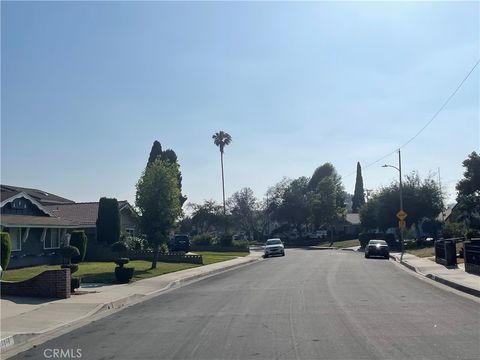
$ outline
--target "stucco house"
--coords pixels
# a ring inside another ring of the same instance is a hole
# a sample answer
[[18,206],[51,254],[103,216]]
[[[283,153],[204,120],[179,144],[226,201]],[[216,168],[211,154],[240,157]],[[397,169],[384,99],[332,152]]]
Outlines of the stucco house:
[[[2,230],[10,233],[12,244],[12,253],[9,268],[13,268],[46,264],[59,264],[62,259],[57,253],[59,248],[69,242],[69,234],[72,230],[79,229],[85,230],[89,239],[89,245],[87,249],[87,253],[101,248],[97,246],[95,236],[96,228],[95,224],[98,212],[98,202],[80,203],[41,190],[7,185],[0,185],[0,226]],[[136,213],[132,206],[126,201],[119,201],[119,207],[121,218],[121,230],[136,236]]]

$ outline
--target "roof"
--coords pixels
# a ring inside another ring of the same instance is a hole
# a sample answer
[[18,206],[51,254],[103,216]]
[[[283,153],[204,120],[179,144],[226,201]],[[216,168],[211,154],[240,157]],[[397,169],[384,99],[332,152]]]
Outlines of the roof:
[[30,227],[44,227],[46,226],[53,227],[57,226],[62,227],[77,227],[80,225],[72,221],[55,217],[43,216],[19,215],[5,214],[1,214],[1,222],[2,226],[23,226],[27,225]]
[[38,202],[43,205],[61,204],[74,203],[74,201],[59,196],[54,194],[49,193],[45,191],[37,189],[6,185],[0,185],[0,201],[2,202],[20,193],[24,192]]
[[[83,226],[95,226],[98,214],[99,202],[84,202],[82,203],[63,204],[46,206],[46,207],[54,216],[72,221],[82,225]],[[126,207],[131,208],[130,204],[126,201],[118,201],[120,211],[121,210]]]
[[347,214],[346,215],[346,221],[351,224],[355,225],[359,225],[361,223],[359,214],[357,213],[349,213]]

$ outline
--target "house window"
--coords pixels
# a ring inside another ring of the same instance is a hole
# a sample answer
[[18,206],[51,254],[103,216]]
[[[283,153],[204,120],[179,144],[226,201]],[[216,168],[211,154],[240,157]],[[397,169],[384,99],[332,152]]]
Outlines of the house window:
[[127,233],[129,237],[133,237],[134,235],[134,228],[125,228],[125,232]]
[[49,229],[45,238],[44,243],[44,249],[56,249],[60,247],[60,229]]
[[15,251],[21,251],[21,245],[22,233],[21,228],[10,228],[9,231],[11,241],[12,249],[10,250]]
[[27,205],[25,200],[21,198],[20,198],[13,200],[11,207],[12,205],[12,209],[22,209],[20,210],[26,209]]

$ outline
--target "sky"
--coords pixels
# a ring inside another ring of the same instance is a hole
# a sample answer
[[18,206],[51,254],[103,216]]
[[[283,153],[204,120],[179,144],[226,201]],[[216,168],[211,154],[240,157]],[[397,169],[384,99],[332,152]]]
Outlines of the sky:
[[[480,2],[310,2],[306,3],[152,2],[1,2],[1,183],[36,188],[78,201],[97,201],[102,195],[135,202],[135,185],[145,167],[154,139],[177,153],[183,176],[183,191],[191,202],[222,199],[220,155],[212,140],[212,133],[222,130],[231,134],[233,141],[225,150],[226,197],[246,186],[252,188],[258,197],[284,177],[310,176],[322,163],[331,162],[343,179],[346,191],[353,193],[357,160],[363,167],[363,178],[366,189],[377,189],[399,178],[395,169],[380,167],[385,163],[397,165],[397,154],[366,167],[406,142],[424,126],[480,58]],[[472,152],[480,149],[480,65],[444,110],[416,139],[402,150],[403,173],[418,171],[422,178],[439,171],[449,203],[455,199],[455,184],[463,175],[462,161]]]

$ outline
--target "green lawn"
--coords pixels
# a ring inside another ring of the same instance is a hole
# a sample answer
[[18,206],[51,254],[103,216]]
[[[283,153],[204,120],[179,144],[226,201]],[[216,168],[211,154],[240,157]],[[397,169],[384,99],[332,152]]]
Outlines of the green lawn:
[[[116,265],[112,262],[84,262],[79,265],[79,269],[73,276],[81,278],[84,283],[115,283],[114,269]],[[157,269],[150,269],[151,261],[135,260],[129,262],[126,266],[135,268],[133,281],[144,279],[164,274],[182,270],[199,266],[201,265],[185,263],[171,263],[157,262]],[[54,266],[42,265],[39,266],[8,270],[3,273],[3,280],[10,281],[19,281],[28,279],[46,270],[59,269],[59,265]],[[205,265],[228,260],[241,256],[247,256],[248,252],[197,252],[203,256],[203,260]]]
[[237,257],[241,257],[245,256],[249,254],[248,252],[205,252],[201,251],[203,252],[195,252],[195,253],[203,256],[203,261],[205,265],[224,261],[233,259]]
[[[418,257],[431,257],[435,256],[435,251],[434,246],[429,246],[431,247],[427,247],[416,249],[410,249],[404,250],[408,253],[409,253]],[[457,244],[456,242],[456,252],[459,253],[461,248],[463,247],[463,243],[462,242],[458,242]],[[464,260],[459,258],[458,260],[457,258],[457,262],[461,263]]]
[[333,245],[335,247],[344,248],[356,246],[360,246],[360,243],[358,239],[354,239],[356,240],[349,240],[334,242]]

